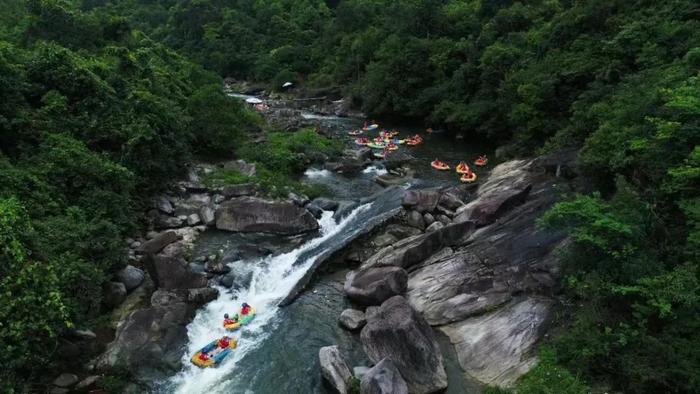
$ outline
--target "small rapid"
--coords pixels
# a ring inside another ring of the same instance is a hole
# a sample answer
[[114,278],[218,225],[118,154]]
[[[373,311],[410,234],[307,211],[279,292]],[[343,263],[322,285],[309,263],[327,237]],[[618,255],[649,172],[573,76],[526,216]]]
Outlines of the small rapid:
[[[324,243],[346,230],[349,225],[355,222],[358,215],[368,210],[372,204],[366,204],[357,208],[337,224],[331,212],[325,212],[320,220],[320,236],[287,253],[247,262],[238,261],[230,264],[238,275],[251,275],[250,286],[234,291],[218,287],[220,293],[219,297],[198,311],[196,317],[188,327],[189,344],[186,353],[183,357],[183,370],[171,379],[164,389],[168,392],[187,393],[205,393],[232,392],[232,388],[238,386],[232,373],[238,364],[248,353],[253,352],[276,327],[279,301],[287,295],[312,265],[317,257],[325,252]],[[221,324],[224,313],[235,313],[244,301],[252,305],[258,310],[255,319],[241,330],[232,335],[239,340],[238,348],[217,368],[207,368],[201,369],[191,364],[189,358],[197,351],[213,340],[227,334]]]

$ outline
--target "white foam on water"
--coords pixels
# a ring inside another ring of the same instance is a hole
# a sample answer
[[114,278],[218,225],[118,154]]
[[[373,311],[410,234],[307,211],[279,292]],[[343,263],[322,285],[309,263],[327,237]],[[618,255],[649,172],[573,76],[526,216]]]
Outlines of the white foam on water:
[[344,118],[332,115],[323,115],[315,114],[308,112],[302,112],[301,114],[302,118],[309,120],[343,120]]
[[328,177],[332,174],[329,170],[324,169],[320,169],[310,168],[306,170],[304,174],[307,178],[312,179],[316,179]]
[[366,168],[362,171],[364,174],[383,175],[387,174],[389,172],[384,168],[378,167],[373,165]]
[[[195,318],[188,326],[188,349],[183,358],[183,370],[170,380],[168,392],[185,393],[230,393],[233,383],[226,377],[232,374],[238,362],[249,352],[253,352],[275,328],[275,318],[279,309],[278,304],[290,291],[303,276],[323,250],[322,248],[302,262],[295,264],[300,255],[315,248],[341,232],[360,212],[369,208],[371,203],[359,207],[339,223],[334,221],[332,212],[324,212],[320,220],[321,236],[311,240],[292,251],[287,253],[262,259],[249,265],[252,272],[252,279],[248,288],[235,293],[219,287],[220,294],[218,298],[199,310]],[[256,308],[256,317],[241,330],[235,332],[232,336],[239,338],[243,335],[236,349],[222,363],[219,367],[201,369],[191,364],[190,357],[200,349],[212,341],[228,334],[222,327],[223,313],[235,313],[244,301]]]

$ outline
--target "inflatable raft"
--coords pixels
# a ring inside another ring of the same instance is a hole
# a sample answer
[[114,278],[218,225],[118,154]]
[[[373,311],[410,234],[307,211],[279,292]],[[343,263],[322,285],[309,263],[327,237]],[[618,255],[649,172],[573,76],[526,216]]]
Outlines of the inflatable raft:
[[247,324],[255,317],[256,312],[255,308],[251,307],[249,313],[246,315],[241,315],[239,310],[238,316],[240,317],[236,323],[228,324],[224,324],[224,328],[229,331],[234,331]]
[[353,130],[348,132],[348,135],[353,136],[357,136],[362,134],[362,130]]
[[355,141],[356,144],[362,146],[367,145],[369,141],[367,138],[357,138]]
[[466,163],[462,161],[456,167],[456,172],[460,174],[465,174],[469,172],[469,167]]
[[[193,364],[201,368],[211,367],[215,367],[221,364],[221,363],[237,346],[237,341],[234,337],[229,340],[229,346],[226,348],[221,348],[218,344],[219,340],[213,341],[201,349],[192,356],[191,361]],[[203,354],[207,355],[203,358],[200,356]]]
[[487,165],[488,161],[488,160],[485,156],[481,156],[483,157],[480,157],[476,160],[475,160],[474,164],[478,166],[483,166]]
[[364,131],[372,131],[378,129],[378,124],[372,124],[370,125],[365,126],[361,129]]
[[460,176],[460,181],[464,183],[471,183],[476,181],[477,179],[477,174],[473,172],[470,174],[466,174],[468,173],[462,174],[461,178]]
[[449,170],[450,168],[451,167],[447,164],[436,159],[437,160],[432,161],[431,164],[431,165],[434,169],[443,171],[445,170]]

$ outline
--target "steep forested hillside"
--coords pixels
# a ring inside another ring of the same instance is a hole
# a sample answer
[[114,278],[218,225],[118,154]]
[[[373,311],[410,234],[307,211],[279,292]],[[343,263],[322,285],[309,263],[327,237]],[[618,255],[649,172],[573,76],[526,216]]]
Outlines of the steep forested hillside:
[[700,199],[700,6],[695,0],[598,0],[582,1],[544,0],[524,2],[505,0],[227,0],[223,1],[131,0],[29,0],[25,9],[15,1],[4,0],[0,29],[0,232],[3,246],[0,264],[0,339],[3,383],[26,379],[25,367],[46,361],[36,342],[21,340],[27,333],[50,339],[72,324],[93,315],[99,304],[99,282],[106,272],[120,265],[119,238],[134,224],[137,199],[178,169],[195,147],[233,147],[221,142],[255,122],[240,108],[230,112],[230,127],[209,134],[202,125],[221,105],[201,105],[208,100],[237,108],[214,88],[220,75],[269,82],[275,88],[288,79],[313,87],[338,86],[372,116],[393,115],[425,118],[430,125],[503,144],[510,155],[532,155],[564,149],[579,149],[579,164],[598,192],[583,196],[570,196],[542,218],[542,226],[567,229],[572,242],[563,254],[565,315],[548,346],[546,362],[524,381],[518,392],[540,392],[564,366],[591,385],[637,393],[700,391]]
[[36,1],[25,2],[3,1],[0,53],[0,359],[0,391],[29,389],[23,385],[50,362],[59,335],[71,327],[82,326],[100,313],[101,285],[107,275],[125,264],[124,237],[136,226],[138,208],[148,196],[179,173],[188,158],[199,149],[208,153],[229,152],[232,143],[247,128],[255,127],[255,121],[240,105],[222,94],[221,79],[135,29],[127,19],[98,12],[82,12],[66,1]]

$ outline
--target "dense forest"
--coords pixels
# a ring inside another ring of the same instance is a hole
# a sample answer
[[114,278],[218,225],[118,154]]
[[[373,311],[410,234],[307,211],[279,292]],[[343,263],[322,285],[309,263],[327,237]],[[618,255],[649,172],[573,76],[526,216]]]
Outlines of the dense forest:
[[694,0],[651,1],[647,0],[534,1],[488,0],[234,0],[212,1],[146,0],[3,0],[0,27],[0,312],[1,382],[17,389],[50,360],[45,350],[65,330],[99,315],[101,280],[123,264],[122,238],[138,223],[138,207],[195,153],[230,154],[247,130],[259,127],[256,117],[221,93],[221,76],[260,81],[276,88],[289,79],[309,87],[336,86],[371,116],[404,116],[425,119],[426,123],[502,145],[510,156],[531,156],[567,149],[579,150],[578,166],[594,184],[595,194],[567,196],[540,220],[543,227],[567,230],[571,243],[562,254],[565,311],[543,351],[542,364],[525,377],[516,392],[588,392],[597,388],[634,393],[700,392],[700,82],[700,5]]

